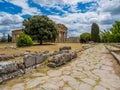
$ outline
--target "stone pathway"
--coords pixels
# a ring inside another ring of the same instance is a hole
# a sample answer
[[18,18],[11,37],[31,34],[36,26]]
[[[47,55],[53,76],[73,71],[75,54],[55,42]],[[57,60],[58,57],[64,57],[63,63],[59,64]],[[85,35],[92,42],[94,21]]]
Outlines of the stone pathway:
[[[35,77],[30,79],[25,78],[26,81],[19,83],[17,83],[11,86],[7,85],[4,87],[0,86],[0,90],[120,90],[120,76],[116,74],[116,70],[114,68],[114,63],[112,62],[116,62],[115,60],[108,52],[105,48],[103,44],[100,44],[96,46],[87,50],[83,51],[81,55],[75,60],[60,68],[56,70],[48,70],[46,74],[37,72],[38,73],[33,73],[31,76]],[[120,68],[119,69],[120,71]]]

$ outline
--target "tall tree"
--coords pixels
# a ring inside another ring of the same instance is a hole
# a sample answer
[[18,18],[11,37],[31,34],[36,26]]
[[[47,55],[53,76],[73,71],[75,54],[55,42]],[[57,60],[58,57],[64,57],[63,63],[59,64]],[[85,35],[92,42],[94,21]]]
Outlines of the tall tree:
[[91,27],[91,40],[95,42],[100,42],[99,29],[99,28],[98,24],[94,23],[93,23]]
[[36,15],[31,18],[27,18],[29,19],[23,21],[23,25],[26,27],[23,29],[25,33],[31,36],[33,40],[35,40],[39,41],[40,45],[41,43],[42,45],[43,41],[55,41],[58,33],[58,29],[57,26],[54,21],[53,21],[46,16],[44,15],[38,16],[40,15]]
[[12,37],[8,34],[8,39],[7,37],[8,42],[11,42],[12,41]]

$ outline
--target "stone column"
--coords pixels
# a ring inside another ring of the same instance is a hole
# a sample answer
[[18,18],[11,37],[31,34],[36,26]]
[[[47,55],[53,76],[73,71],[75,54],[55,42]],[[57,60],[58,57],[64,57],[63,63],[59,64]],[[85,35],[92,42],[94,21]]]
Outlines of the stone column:
[[63,42],[65,42],[64,31],[63,33]]
[[16,36],[17,35],[13,34],[13,41],[15,44],[16,40]]
[[66,32],[64,32],[64,42],[66,42]]
[[61,32],[59,32],[59,42],[61,42],[61,36],[62,36]]
[[66,32],[64,32],[64,42],[66,42]]
[[64,31],[63,33],[63,44],[64,42]]

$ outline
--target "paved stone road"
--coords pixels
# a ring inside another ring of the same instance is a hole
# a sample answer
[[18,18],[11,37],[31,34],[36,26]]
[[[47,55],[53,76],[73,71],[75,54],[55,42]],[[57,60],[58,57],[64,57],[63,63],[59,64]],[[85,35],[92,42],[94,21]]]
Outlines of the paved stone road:
[[[51,70],[46,73],[47,74],[41,73],[34,73],[31,75],[35,77],[32,79],[28,79],[28,81],[26,77],[26,82],[16,83],[16,84],[11,86],[1,87],[1,89],[0,90],[120,90],[120,75],[119,77],[116,73],[116,71],[114,68],[114,62],[116,63],[115,59],[111,56],[102,44],[100,44],[83,52],[77,59],[60,68],[56,70]],[[120,71],[120,68],[119,69]]]

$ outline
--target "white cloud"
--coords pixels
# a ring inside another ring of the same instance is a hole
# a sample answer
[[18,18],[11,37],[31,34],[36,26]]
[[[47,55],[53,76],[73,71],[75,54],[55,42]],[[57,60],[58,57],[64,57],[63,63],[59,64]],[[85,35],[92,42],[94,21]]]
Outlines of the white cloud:
[[96,13],[94,12],[89,12],[85,13],[80,13],[68,14],[63,17],[51,15],[48,16],[57,23],[61,23],[66,25],[68,27],[69,31],[68,32],[69,34],[67,35],[72,36],[79,36],[81,33],[86,32],[90,32],[91,28],[90,30],[92,19],[92,18],[95,19],[96,18],[97,19],[98,18]]
[[106,1],[100,0],[98,3],[100,7],[99,6],[98,11],[103,12],[110,12],[112,14],[120,13],[120,0],[104,0]]
[[[59,16],[49,15],[50,18],[54,20],[54,21],[58,23],[62,23],[66,25],[68,27],[69,31],[69,36],[80,36],[78,35],[84,32],[90,32],[91,28],[91,24],[94,22],[98,23],[100,27],[101,30],[108,29],[111,27],[115,20],[120,20],[120,0],[104,0],[106,1],[101,0],[97,1],[97,4],[95,4],[91,5],[90,10],[84,13],[78,12],[77,11],[76,6],[75,4],[79,2],[83,2],[82,3],[93,1],[91,0],[82,0],[78,1],[80,0],[76,0],[68,1],[67,3],[67,0],[66,1],[66,3],[73,5],[73,6],[74,7],[70,8],[72,12],[73,11],[75,12],[71,14],[72,13],[66,13],[63,18],[63,16]],[[96,8],[96,11],[92,11],[92,10]],[[97,9],[97,5],[98,3],[98,7]],[[94,1],[96,0],[92,0]]]
[[0,12],[0,33],[4,33],[3,32],[7,33],[11,33],[11,31],[17,29],[21,29],[22,27],[22,22],[24,19],[19,15],[12,15],[4,12]]
[[[57,10],[61,10],[61,12],[65,13],[65,14],[69,12],[76,13],[81,12],[81,9],[78,9],[77,4],[79,3],[83,3],[83,4],[88,2],[97,1],[95,0],[32,0],[37,4],[38,4],[43,7],[47,8],[49,10],[51,8],[56,8]],[[64,5],[70,6],[69,7],[68,11],[62,9],[67,6]],[[92,10],[95,5],[93,5],[94,6],[88,9]]]
[[34,7],[29,7],[28,2],[28,0],[5,0],[8,2],[18,6],[22,8],[22,13],[20,15],[30,14],[29,15],[41,14],[40,10]]
[[[72,5],[76,5],[79,1],[79,3],[83,3],[95,1],[97,0],[33,0],[34,2],[42,6],[45,6],[51,7],[57,4],[63,5],[67,4]],[[49,5],[50,6],[48,6],[48,5]]]

